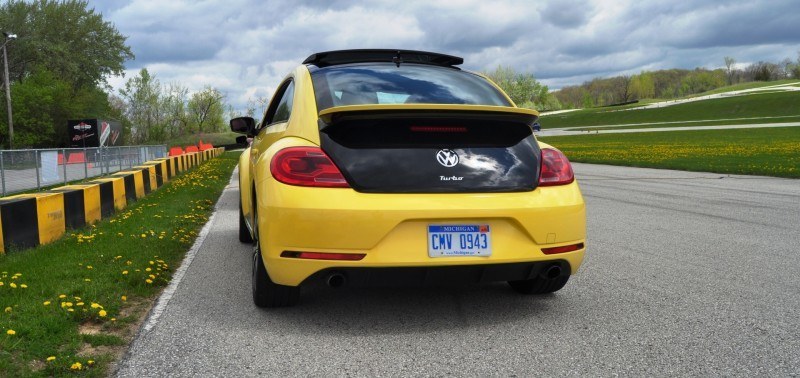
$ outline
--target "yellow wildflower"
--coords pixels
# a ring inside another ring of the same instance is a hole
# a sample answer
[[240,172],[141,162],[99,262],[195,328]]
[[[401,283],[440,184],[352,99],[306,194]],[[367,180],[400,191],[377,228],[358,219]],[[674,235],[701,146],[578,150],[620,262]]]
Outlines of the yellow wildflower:
[[101,317],[105,317],[107,314],[108,313],[104,310],[100,310],[98,314]]
[[7,307],[3,310],[7,313],[11,313],[12,311],[12,307]]
[[20,287],[24,289],[28,288],[29,287],[25,284],[21,284]]
[[55,360],[56,358],[55,356],[51,356],[46,359],[48,361],[46,362],[51,362]]
[[127,272],[129,271],[126,270],[122,271],[122,273],[123,275],[127,275],[129,273]]
[[42,305],[47,306],[51,304],[51,303],[50,301],[46,301],[42,303],[44,304]]
[[14,335],[17,333],[12,329],[7,330],[7,335]]
[[82,364],[80,362],[76,362],[72,364],[70,368],[73,370],[81,370],[82,368]]
[[127,297],[123,295],[122,297],[121,295],[121,300],[123,301],[127,301]]
[[146,279],[145,282],[149,284],[151,284],[154,282],[150,279]]
[[62,294],[60,295],[59,296],[60,299],[66,298],[66,295]]
[[94,361],[92,360],[88,360],[87,363],[88,366],[92,366],[94,365]]
[[11,284],[10,282],[10,287],[13,288],[17,288],[17,285],[16,284],[12,282]]

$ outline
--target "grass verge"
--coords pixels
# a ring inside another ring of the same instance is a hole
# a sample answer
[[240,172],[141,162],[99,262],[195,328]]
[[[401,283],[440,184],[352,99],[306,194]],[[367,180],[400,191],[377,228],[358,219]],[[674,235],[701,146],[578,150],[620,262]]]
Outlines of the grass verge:
[[141,319],[163,287],[170,281],[173,267],[181,261],[200,229],[206,222],[238,159],[238,153],[229,152],[177,177],[146,197],[132,204],[114,217],[87,228],[69,231],[64,238],[54,243],[23,251],[10,251],[0,257],[0,376],[47,376],[79,373],[89,376],[105,376],[135,332]]
[[561,149],[571,161],[577,162],[709,172],[732,174],[760,175],[793,178],[800,178],[800,127],[785,127],[779,128],[679,131],[665,132],[612,134],[593,134],[570,136],[546,137],[539,138],[544,142]]
[[609,125],[618,125],[672,121],[687,121],[712,120],[736,118],[782,116],[800,116],[797,104],[800,104],[800,91],[775,93],[753,94],[692,102],[660,108],[621,111],[609,108],[596,108],[545,116],[541,117],[541,124],[544,129],[559,127]]

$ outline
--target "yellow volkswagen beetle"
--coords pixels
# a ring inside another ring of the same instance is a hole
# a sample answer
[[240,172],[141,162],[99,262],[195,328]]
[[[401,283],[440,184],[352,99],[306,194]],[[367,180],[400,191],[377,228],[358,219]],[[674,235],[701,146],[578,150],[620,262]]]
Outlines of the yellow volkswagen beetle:
[[467,284],[507,281],[514,290],[530,295],[558,291],[579,268],[585,252],[585,205],[568,159],[558,150],[537,140],[531,130],[539,115],[535,110],[518,108],[500,88],[482,75],[459,69],[462,58],[436,53],[402,50],[347,50],[312,54],[281,82],[259,124],[250,116],[231,119],[231,129],[253,138],[251,146],[242,153],[239,164],[240,204],[239,240],[254,244],[252,279],[253,302],[260,307],[291,306],[299,301],[301,285],[317,282],[331,286],[401,284]]

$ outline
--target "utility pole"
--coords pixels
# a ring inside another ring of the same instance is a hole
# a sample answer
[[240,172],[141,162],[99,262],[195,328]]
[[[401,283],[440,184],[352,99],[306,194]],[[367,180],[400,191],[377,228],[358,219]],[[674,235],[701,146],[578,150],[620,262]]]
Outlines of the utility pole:
[[16,39],[18,35],[7,32],[3,32],[6,41],[2,44],[4,64],[4,81],[6,96],[8,120],[8,127],[9,149],[13,149],[13,123],[12,110],[9,75],[6,45],[12,40]]

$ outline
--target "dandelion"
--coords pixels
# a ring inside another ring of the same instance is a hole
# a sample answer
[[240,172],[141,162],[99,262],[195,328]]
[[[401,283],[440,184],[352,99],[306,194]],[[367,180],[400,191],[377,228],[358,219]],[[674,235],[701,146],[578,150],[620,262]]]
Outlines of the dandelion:
[[149,284],[151,284],[154,282],[150,279],[146,279],[145,282]]
[[93,366],[95,362],[93,361],[95,360],[88,360],[87,363],[88,366]]
[[89,282],[92,280],[88,278],[85,278],[84,280],[85,282]]
[[8,329],[10,330],[7,330],[6,334],[9,335],[14,335],[17,333],[12,329]]
[[121,295],[121,300],[123,301],[127,301],[127,297],[123,295],[122,297]]
[[7,313],[11,313],[12,311],[12,307],[7,307],[3,310]]
[[146,234],[142,233],[141,236],[141,238],[145,238],[148,236]]
[[54,356],[49,356],[51,357],[47,357],[46,361],[49,362],[51,362],[55,360],[57,358]]
[[58,296],[60,297],[58,298],[62,299],[66,298],[66,295],[62,294]]
[[105,317],[107,314],[108,313],[104,310],[100,310],[98,314],[101,317]]
[[110,319],[112,322],[116,322],[116,318],[112,318]]
[[129,273],[127,272],[129,271],[126,270],[122,271],[122,273],[123,275],[127,275]]
[[47,306],[51,304],[51,303],[50,301],[46,301],[42,303],[44,304],[42,305]]
[[81,370],[82,368],[82,364],[80,362],[76,362],[71,365],[70,369],[75,370]]
[[83,306],[84,304],[84,302],[80,302],[76,303],[76,306]]
[[29,287],[25,284],[21,284],[20,287],[21,288],[25,289]]
[[16,284],[12,282],[11,284],[10,282],[10,287],[16,289],[17,287],[17,285]]
[[92,302],[90,306],[92,309],[101,308],[103,307],[99,304],[97,303]]

